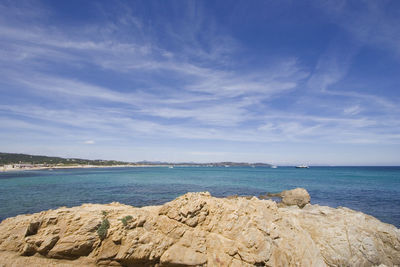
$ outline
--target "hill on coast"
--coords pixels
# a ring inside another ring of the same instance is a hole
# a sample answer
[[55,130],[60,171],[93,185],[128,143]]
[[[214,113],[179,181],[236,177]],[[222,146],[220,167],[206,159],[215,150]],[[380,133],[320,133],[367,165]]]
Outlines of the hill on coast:
[[113,160],[104,160],[98,159],[94,160],[75,158],[49,157],[51,156],[34,155],[14,153],[4,153],[0,152],[0,165],[21,164],[30,164],[35,165],[39,164],[56,165],[88,165],[103,166],[124,165],[128,165],[137,166],[135,165],[157,166],[161,165],[165,166],[215,166],[213,167],[224,166],[240,166],[247,167],[245,166],[269,167],[273,165],[266,163],[257,163],[235,162],[217,162],[205,163],[183,162],[177,163],[154,161],[150,161],[128,162]]

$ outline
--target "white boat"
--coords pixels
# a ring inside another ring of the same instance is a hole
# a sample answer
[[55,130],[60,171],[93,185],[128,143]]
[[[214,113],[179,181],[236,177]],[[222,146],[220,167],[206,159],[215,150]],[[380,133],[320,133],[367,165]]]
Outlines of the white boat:
[[295,166],[295,168],[309,168],[309,166],[303,164],[301,165]]
[[169,166],[170,169],[175,168],[173,166]]
[[271,168],[275,168],[274,169],[278,167],[276,165],[272,165]]

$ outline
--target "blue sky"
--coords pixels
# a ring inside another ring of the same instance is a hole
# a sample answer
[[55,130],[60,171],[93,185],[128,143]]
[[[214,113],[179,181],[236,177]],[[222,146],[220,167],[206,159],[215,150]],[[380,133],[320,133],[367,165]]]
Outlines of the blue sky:
[[266,162],[278,164],[367,165],[400,165],[400,1],[177,1],[0,1],[0,151],[88,158],[114,159],[131,161],[148,160],[209,162],[214,161],[233,161]]

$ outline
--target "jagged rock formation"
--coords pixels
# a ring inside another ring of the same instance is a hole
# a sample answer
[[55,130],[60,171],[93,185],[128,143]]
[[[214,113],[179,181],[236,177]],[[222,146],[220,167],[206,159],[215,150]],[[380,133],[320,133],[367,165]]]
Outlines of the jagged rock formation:
[[79,207],[57,209],[30,215],[22,215],[4,220],[0,225],[0,266],[163,266],[377,266],[381,264],[388,266],[400,265],[400,230],[391,225],[383,223],[373,217],[345,208],[336,209],[309,204],[309,195],[303,188],[293,191],[286,191],[281,194],[283,200],[279,207],[273,200],[261,200],[255,197],[250,199],[241,197],[231,198],[214,198],[208,193],[188,193],[162,206],[137,208],[117,203],[105,205],[85,204]]

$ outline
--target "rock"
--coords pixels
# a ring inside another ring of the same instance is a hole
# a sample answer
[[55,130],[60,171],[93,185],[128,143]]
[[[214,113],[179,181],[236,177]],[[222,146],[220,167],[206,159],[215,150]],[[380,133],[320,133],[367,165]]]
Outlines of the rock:
[[207,262],[207,256],[205,253],[201,253],[191,248],[186,247],[175,244],[168,249],[161,257],[160,261],[162,265],[167,265],[190,266],[201,266]]
[[305,205],[309,204],[311,199],[310,196],[307,191],[303,188],[297,188],[295,189],[282,191],[281,193],[269,194],[266,196],[260,196],[261,198],[274,197],[278,197],[282,198],[282,204],[283,204],[287,206],[297,206],[302,209]]
[[282,199],[281,206],[291,206],[295,205],[301,208],[310,203],[310,197],[308,193],[305,189],[301,188],[295,188],[297,189],[283,191],[279,193],[269,193],[264,195],[260,195],[258,199],[270,199],[274,197],[278,197]]
[[[13,266],[206,266],[393,266],[400,265],[400,230],[365,214],[344,208],[335,209],[316,205],[308,205],[310,198],[306,190],[300,188],[279,193],[282,198],[282,205],[270,200],[261,200],[255,197],[214,198],[208,193],[189,193],[161,206],[137,208],[117,203],[104,205],[96,204],[85,204],[79,207],[57,209],[30,215],[22,215],[4,220],[0,225],[0,258],[4,267]],[[106,218],[109,222],[108,233],[104,240],[99,237],[97,229]],[[130,220],[123,223],[120,219],[128,216]]]
[[[204,198],[210,196],[209,192],[197,194],[189,193],[185,195],[181,198],[178,198],[174,204],[176,206],[164,205],[160,210],[159,214],[168,216],[169,218],[177,221],[182,222],[189,226],[194,227],[199,223],[203,222],[208,214],[208,210],[207,203]],[[176,209],[177,206],[180,209]]]
[[86,256],[90,254],[93,250],[93,246],[96,240],[96,237],[84,236],[77,236],[71,235],[71,236],[60,238],[59,242],[48,252],[48,256],[53,258],[64,259],[73,259],[77,258],[81,256]]
[[310,196],[306,190],[302,188],[296,188],[296,189],[284,191],[280,193],[280,195],[282,199],[282,203],[288,206],[295,205],[296,205],[302,209],[305,205],[310,203]]
[[33,221],[35,222],[30,222],[27,228],[25,236],[35,235],[37,232],[40,226],[40,221]]
[[107,239],[101,249],[97,258],[98,258],[98,261],[107,260],[112,259],[118,254],[120,246],[114,242],[113,241],[112,239]]
[[59,239],[59,236],[57,235],[55,236],[48,236],[41,245],[38,250],[39,253],[44,255],[45,254],[51,249],[52,249]]
[[23,248],[20,254],[22,256],[31,256],[35,254],[36,252],[36,246],[34,244],[30,243],[25,243]]

